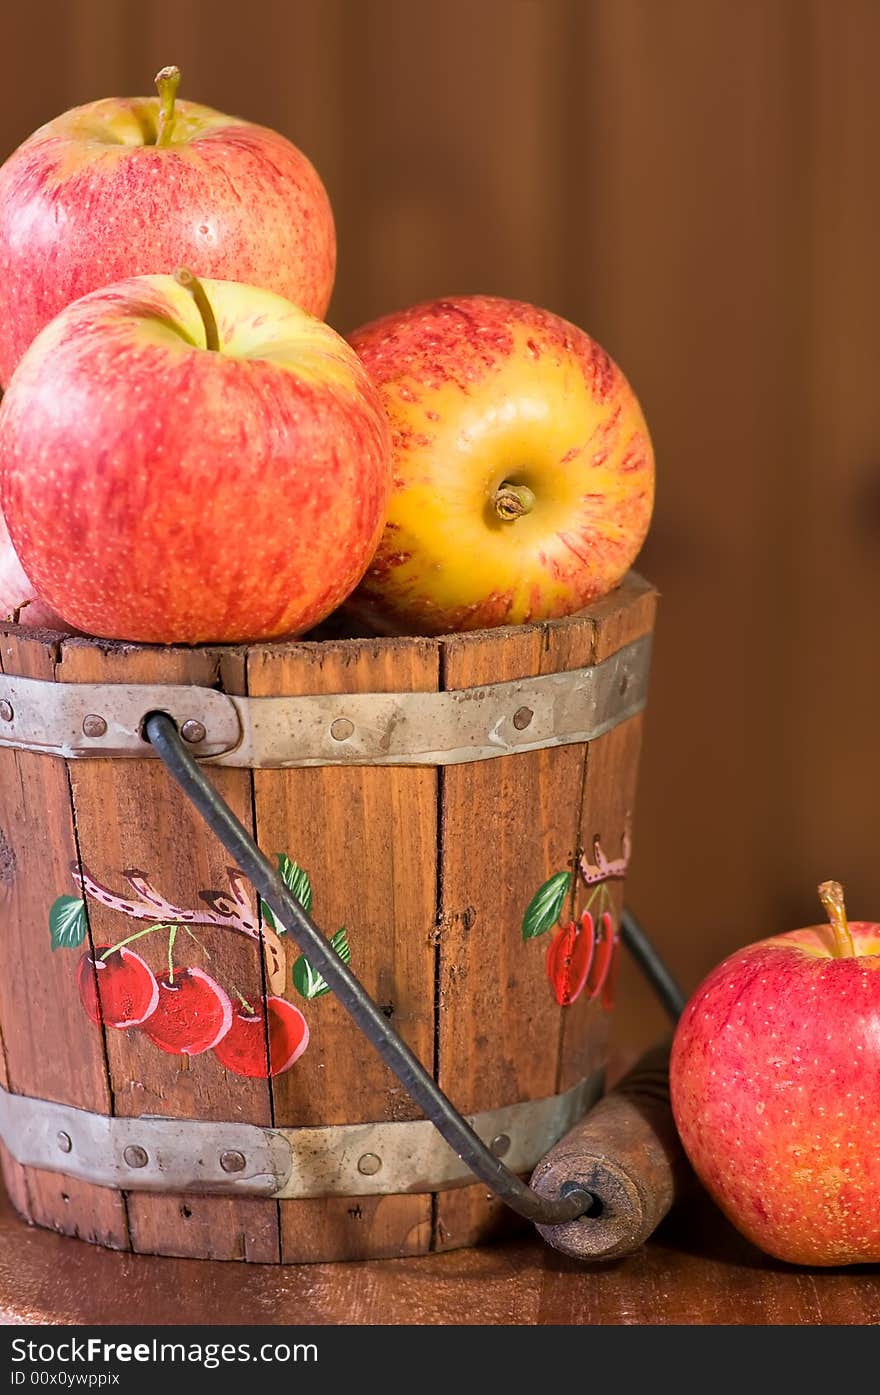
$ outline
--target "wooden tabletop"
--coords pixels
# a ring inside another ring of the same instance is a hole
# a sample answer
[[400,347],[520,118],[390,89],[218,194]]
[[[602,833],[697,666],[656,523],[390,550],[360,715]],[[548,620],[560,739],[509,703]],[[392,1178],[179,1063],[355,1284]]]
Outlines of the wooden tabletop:
[[828,1271],[795,1269],[764,1258],[731,1229],[701,1192],[695,1191],[639,1254],[610,1266],[585,1269],[556,1255],[533,1236],[497,1247],[396,1261],[280,1267],[122,1255],[23,1225],[0,1196],[0,1320],[5,1324],[191,1323],[228,1324],[552,1324],[873,1324],[880,1321],[880,1267]]

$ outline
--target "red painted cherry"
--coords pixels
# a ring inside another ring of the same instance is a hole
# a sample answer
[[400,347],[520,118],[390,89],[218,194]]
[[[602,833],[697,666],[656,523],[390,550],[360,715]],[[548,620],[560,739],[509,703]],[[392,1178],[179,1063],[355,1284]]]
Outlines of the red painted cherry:
[[158,1005],[142,1029],[156,1046],[170,1053],[196,1055],[216,1047],[230,1029],[233,1015],[230,999],[218,983],[199,967],[174,969],[173,977],[168,970],[158,978]]
[[610,971],[617,942],[614,919],[610,912],[604,912],[601,919],[601,933],[596,941],[595,953],[587,979],[586,987],[588,996],[591,1000],[603,994],[603,1005],[610,1008],[611,1004],[609,1000],[612,984]]
[[[215,1056],[225,1068],[238,1075],[265,1078],[279,1075],[288,1070],[306,1049],[309,1039],[308,1024],[299,1009],[283,998],[271,996],[253,1014],[244,1005],[235,1010],[231,1028],[215,1050]],[[267,1073],[266,1049],[267,1018],[270,1068]]]
[[574,1002],[582,991],[590,969],[594,945],[594,927],[592,915],[586,910],[580,918],[580,926],[573,921],[558,929],[551,942],[547,954],[547,973],[556,1001],[563,1007]]
[[77,970],[77,983],[84,1010],[94,1023],[117,1028],[126,1028],[143,1024],[154,1011],[159,999],[159,988],[152,970],[137,953],[126,947],[114,951],[105,958],[101,957],[112,947],[106,944],[81,957]]

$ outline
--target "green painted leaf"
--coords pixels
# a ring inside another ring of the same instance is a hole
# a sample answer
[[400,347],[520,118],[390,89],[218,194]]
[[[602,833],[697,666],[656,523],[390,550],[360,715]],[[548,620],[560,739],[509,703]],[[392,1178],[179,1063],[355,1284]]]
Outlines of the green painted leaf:
[[[331,991],[329,986],[320,973],[315,970],[305,955],[300,955],[293,965],[292,976],[294,986],[305,999],[315,999]],[[350,961],[351,955],[346,928],[342,927],[331,937],[330,945],[341,960],[347,965]]]
[[[276,857],[280,876],[287,887],[300,903],[306,912],[310,911],[312,903],[312,887],[308,873],[285,853],[278,853]],[[287,933],[285,927],[279,923],[267,903],[261,898],[260,909],[263,922],[280,935]]]
[[84,899],[63,894],[54,901],[49,914],[49,926],[52,950],[63,948],[78,948],[86,937],[87,921]]
[[343,926],[331,937],[330,944],[341,960],[347,965],[350,963],[351,955],[350,947],[347,938],[347,929]]
[[277,853],[278,870],[283,882],[300,903],[306,912],[310,911],[312,903],[312,887],[308,873],[285,853]]
[[554,926],[559,918],[571,881],[571,873],[567,871],[560,871],[548,879],[535,894],[526,910],[522,925],[522,937],[524,941],[540,936]]
[[304,998],[309,1000],[319,996],[322,992],[327,991],[327,986],[321,976],[312,967],[305,955],[300,955],[293,965],[292,974],[293,985]]

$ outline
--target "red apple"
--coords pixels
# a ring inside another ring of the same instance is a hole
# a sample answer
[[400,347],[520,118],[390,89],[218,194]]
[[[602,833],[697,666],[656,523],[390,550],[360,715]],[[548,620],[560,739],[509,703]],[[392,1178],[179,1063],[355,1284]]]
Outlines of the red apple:
[[26,628],[45,628],[59,631],[69,631],[70,627],[37,596],[20,563],[2,516],[0,516],[0,620],[13,621]]
[[335,266],[335,237],[330,203],[319,177],[303,153],[276,132],[192,103],[173,101],[180,73],[170,68],[156,78],[161,96],[102,100],[67,112],[37,130],[0,168],[0,384],[6,384],[22,354],[42,328],[69,303],[102,286],[134,275],[169,272],[184,263],[199,275],[260,285],[323,317],[330,300]]
[[0,469],[3,511],[20,561],[41,598],[80,631],[115,639],[175,643],[257,641],[305,631],[338,606],[360,579],[380,537],[390,484],[390,445],[381,403],[355,354],[331,328],[269,291],[221,281],[200,282],[183,272],[175,277],[136,277],[92,293],[65,309],[31,344],[0,406]]
[[111,951],[111,946],[105,945],[83,955],[77,968],[77,983],[84,1010],[94,1023],[116,1028],[126,1028],[143,1024],[155,1010],[159,999],[159,988],[153,972],[139,955],[127,947]]
[[155,1045],[170,1053],[196,1055],[215,1048],[230,1029],[233,1015],[231,1003],[226,993],[214,979],[196,966],[166,972],[158,978],[158,1002],[153,1013],[143,1025],[143,1031]]
[[[291,1067],[306,1049],[309,1039],[308,1024],[299,1009],[285,999],[270,995],[255,1013],[242,1004],[234,1013],[231,1028],[215,1049],[215,1056],[225,1068],[238,1075],[262,1078],[280,1075]],[[267,1017],[270,1068],[267,1072]]]
[[433,633],[538,620],[570,613],[603,596],[620,581],[641,547],[651,517],[654,483],[653,452],[639,404],[619,368],[590,336],[551,313],[515,301],[474,296],[425,304],[385,317],[356,332],[351,340],[379,389],[393,428],[394,486],[385,533],[352,607],[383,630]]
[[711,973],[689,1002],[675,1034],[670,1071],[672,1106],[684,1146],[699,1177],[732,1222],[759,1247],[782,1260],[809,1265],[836,1265],[880,1261],[880,940],[880,924],[846,922],[840,885],[826,882],[820,889],[831,923],[776,936],[737,951]]

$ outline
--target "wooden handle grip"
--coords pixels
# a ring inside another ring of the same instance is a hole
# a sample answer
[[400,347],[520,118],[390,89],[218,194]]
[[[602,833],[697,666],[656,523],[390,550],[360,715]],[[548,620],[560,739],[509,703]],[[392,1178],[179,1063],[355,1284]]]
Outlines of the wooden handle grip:
[[562,1138],[537,1165],[530,1183],[542,1195],[558,1197],[567,1183],[581,1185],[596,1198],[595,1213],[561,1225],[536,1227],[551,1246],[572,1257],[594,1261],[620,1258],[640,1248],[669,1210],[689,1173],[671,1113],[668,1082],[669,1042],[651,1049],[616,1087]]

